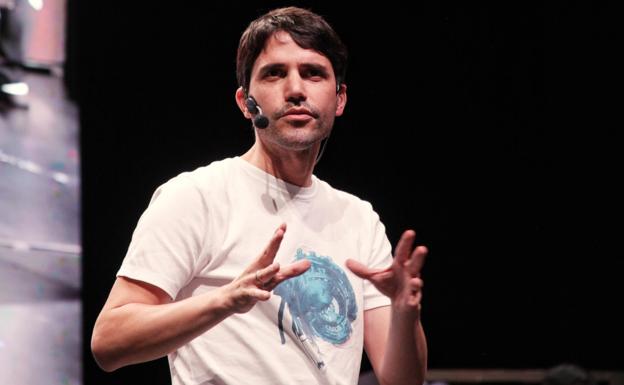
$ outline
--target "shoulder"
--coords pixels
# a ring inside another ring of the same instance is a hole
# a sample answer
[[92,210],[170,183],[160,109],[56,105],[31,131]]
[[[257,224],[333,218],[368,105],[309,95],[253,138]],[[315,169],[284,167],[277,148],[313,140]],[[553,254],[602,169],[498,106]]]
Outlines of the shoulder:
[[160,192],[165,191],[181,194],[197,193],[202,194],[209,193],[211,189],[217,188],[220,185],[225,182],[227,175],[231,175],[235,170],[236,167],[234,158],[226,158],[226,159],[215,161],[205,166],[199,167],[191,171],[185,171],[173,177],[158,187],[156,194]]
[[225,159],[214,161],[205,166],[199,167],[191,171],[184,172],[171,179],[170,181],[185,180],[188,182],[199,186],[207,182],[214,182],[219,179],[223,179],[228,175],[236,171],[237,167],[237,162],[235,158],[225,158]]

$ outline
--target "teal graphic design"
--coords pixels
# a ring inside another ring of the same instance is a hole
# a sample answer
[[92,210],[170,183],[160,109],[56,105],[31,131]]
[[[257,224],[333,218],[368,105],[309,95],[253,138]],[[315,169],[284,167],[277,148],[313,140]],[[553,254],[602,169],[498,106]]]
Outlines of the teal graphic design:
[[281,343],[285,343],[283,328],[283,320],[285,305],[287,304],[293,320],[292,330],[300,338],[319,337],[328,342],[336,345],[344,343],[350,338],[352,331],[351,323],[357,318],[357,306],[353,289],[344,271],[328,257],[316,255],[313,251],[306,254],[299,248],[296,253],[295,260],[307,259],[311,261],[311,268],[300,276],[287,280],[278,285],[274,292],[282,298],[278,315]]

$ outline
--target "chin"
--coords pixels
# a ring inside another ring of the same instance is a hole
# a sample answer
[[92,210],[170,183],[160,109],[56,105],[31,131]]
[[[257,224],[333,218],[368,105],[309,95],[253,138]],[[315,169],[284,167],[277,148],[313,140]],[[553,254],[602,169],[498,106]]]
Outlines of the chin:
[[265,132],[266,138],[284,148],[296,151],[301,151],[312,148],[316,144],[329,135],[329,131],[321,127],[317,124],[304,124],[300,126],[289,124],[278,124],[274,127],[269,126]]
[[296,151],[301,151],[309,149],[322,140],[323,137],[318,135],[285,135],[274,138],[276,143],[280,145],[281,147]]
[[311,148],[317,141],[294,141],[290,140],[292,141],[281,141],[280,144],[284,147],[289,149],[290,150],[299,151],[303,151]]

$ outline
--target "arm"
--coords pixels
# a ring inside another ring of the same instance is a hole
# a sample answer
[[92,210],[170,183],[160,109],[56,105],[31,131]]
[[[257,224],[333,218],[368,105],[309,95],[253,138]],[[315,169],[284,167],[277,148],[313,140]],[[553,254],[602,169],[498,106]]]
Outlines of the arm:
[[391,299],[391,306],[382,307],[368,310],[364,314],[364,342],[367,353],[377,377],[382,385],[419,385],[424,382],[427,364],[427,349],[425,336],[420,320],[420,313],[423,283],[419,276],[427,250],[424,246],[419,246],[412,250],[415,234],[412,230],[408,230],[403,235],[397,245],[392,265],[385,269],[371,269],[354,260],[347,260],[347,267],[361,278],[369,280],[380,292]]
[[162,357],[210,328],[231,314],[224,301],[217,291],[194,297],[178,302],[172,302],[170,297],[160,288],[140,281],[119,277],[113,285],[108,299],[96,321],[92,335],[91,346],[95,359],[102,369],[111,371],[126,365],[147,361]]
[[[427,365],[427,346],[423,328],[420,322],[404,322],[399,313],[394,311],[390,305],[365,311],[364,322],[365,326],[364,339],[365,348],[374,370],[381,384],[420,384],[424,382]],[[415,341],[409,344],[408,341]]]
[[240,276],[230,283],[210,292],[175,302],[160,288],[143,282],[120,277],[116,281],[94,327],[91,344],[92,351],[96,360],[102,369],[109,371],[131,364],[152,360],[170,353],[211,328],[232,314],[248,312],[258,301],[267,301],[270,297],[270,293],[280,282],[303,273],[310,267],[309,261],[300,261],[282,268],[273,261],[285,231],[285,225],[281,225],[276,232],[265,250],[248,267]]

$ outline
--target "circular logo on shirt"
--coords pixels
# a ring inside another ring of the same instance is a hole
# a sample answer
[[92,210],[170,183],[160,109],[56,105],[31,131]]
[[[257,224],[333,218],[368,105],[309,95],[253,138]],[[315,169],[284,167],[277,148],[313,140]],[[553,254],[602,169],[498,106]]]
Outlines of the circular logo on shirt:
[[[302,332],[309,336],[315,336],[333,344],[342,344],[350,338],[352,331],[351,323],[357,318],[357,306],[353,289],[344,271],[327,256],[319,256],[314,252],[304,253],[302,249],[298,249],[294,260],[308,259],[311,263],[311,267],[304,274],[283,282],[275,289],[275,293],[283,298],[280,308],[279,321],[280,331],[284,332],[282,326],[284,303],[287,304],[293,320],[293,330],[297,336]],[[282,335],[282,344],[284,340]]]

